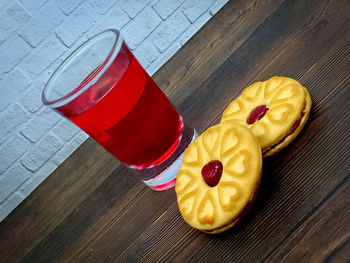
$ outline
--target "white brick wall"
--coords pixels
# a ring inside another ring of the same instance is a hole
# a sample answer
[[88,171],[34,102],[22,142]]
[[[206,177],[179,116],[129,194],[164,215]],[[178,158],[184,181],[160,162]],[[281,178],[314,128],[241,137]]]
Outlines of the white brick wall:
[[107,28],[119,29],[136,56],[151,76],[192,37],[228,0],[62,0],[18,0],[12,1],[0,0],[0,222],[77,148],[88,136],[58,114],[44,107],[41,101],[41,93],[45,83],[53,71],[66,56],[89,37]]

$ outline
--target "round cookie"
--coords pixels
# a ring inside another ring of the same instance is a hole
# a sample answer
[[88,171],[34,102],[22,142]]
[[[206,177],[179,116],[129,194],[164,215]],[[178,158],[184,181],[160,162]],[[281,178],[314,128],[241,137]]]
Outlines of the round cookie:
[[253,203],[257,192],[261,177],[262,163],[261,149],[254,135],[245,126],[229,121],[212,127],[206,130],[197,140],[190,144],[184,155],[183,163],[177,176],[177,180],[175,189],[180,212],[187,223],[193,227],[208,233],[220,233],[230,228],[234,225],[246,214]]
[[229,120],[242,124],[249,128],[257,138],[261,146],[264,157],[270,156],[278,152],[291,143],[300,132],[307,121],[311,108],[311,98],[307,90],[296,80],[286,77],[273,77],[264,82],[257,82],[249,86],[243,90],[241,95],[230,103],[225,110],[221,122]]

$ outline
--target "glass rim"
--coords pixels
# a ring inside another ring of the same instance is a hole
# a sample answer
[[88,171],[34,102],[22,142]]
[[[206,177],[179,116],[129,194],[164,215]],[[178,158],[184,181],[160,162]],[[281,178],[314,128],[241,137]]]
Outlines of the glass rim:
[[[115,29],[108,29],[99,33],[88,39],[71,52],[68,57],[64,59],[54,71],[49,78],[44,87],[42,94],[42,101],[45,106],[52,108],[56,108],[60,106],[64,105],[68,103],[80,95],[96,82],[109,66],[113,61],[115,57],[119,52],[121,45],[121,36],[119,31]],[[68,64],[72,61],[79,51],[86,47],[99,37],[107,33],[114,33],[116,37],[110,51],[106,57],[100,65],[89,75],[84,79],[81,82],[78,86],[71,91],[64,95],[56,99],[52,100],[47,99],[47,92],[51,85],[54,85],[54,78],[57,77],[57,74],[64,70],[64,66]],[[118,44],[119,44],[119,48],[117,49]]]

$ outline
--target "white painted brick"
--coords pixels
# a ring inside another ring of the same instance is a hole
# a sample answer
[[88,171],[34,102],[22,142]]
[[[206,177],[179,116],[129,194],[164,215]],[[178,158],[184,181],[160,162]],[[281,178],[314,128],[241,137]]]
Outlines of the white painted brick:
[[4,110],[7,105],[14,101],[17,101],[30,84],[31,82],[29,78],[25,75],[25,73],[18,68],[16,68],[9,73],[7,73],[3,74],[0,78],[0,111]]
[[103,0],[105,1],[97,0],[89,0],[90,3],[93,8],[97,13],[102,15],[106,14],[106,12],[117,2],[114,0]]
[[124,11],[132,18],[133,18],[151,1],[149,0],[123,0],[120,4]]
[[37,171],[32,175],[30,179],[21,186],[21,192],[26,196],[27,196],[41,183],[56,169],[58,165],[50,161],[48,161]]
[[42,140],[35,144],[35,146],[24,155],[21,161],[21,162],[25,167],[31,171],[35,172],[61,148],[63,144],[61,140],[54,136],[49,134],[49,135],[45,136]]
[[11,133],[16,132],[15,128],[16,128],[20,125],[25,123],[29,118],[29,114],[17,103],[11,105],[4,110],[0,115],[0,142],[4,141],[5,138]]
[[0,0],[0,11],[2,8],[6,8],[4,7],[8,4],[8,0]]
[[145,68],[150,65],[153,61],[159,57],[160,53],[156,47],[149,41],[146,40],[136,48],[133,52],[133,53],[142,66]]
[[80,145],[84,142],[89,138],[89,135],[82,130],[80,130],[75,136],[72,140],[73,144],[78,145],[76,146]]
[[29,4],[32,8],[36,8],[37,9],[41,7],[45,2],[49,1],[51,0],[29,0],[31,1],[25,0],[21,0],[21,1],[23,4],[24,5],[29,7]]
[[88,137],[89,136],[85,133],[78,133],[74,138],[59,151],[53,156],[52,161],[58,165],[60,164],[74,152]]
[[73,140],[78,144],[80,145],[81,144],[87,139],[89,138],[89,135],[82,130],[80,130],[76,136],[75,136]]
[[10,72],[10,70],[16,66],[25,55],[27,55],[31,48],[24,40],[17,35],[14,35],[14,36],[8,39],[3,43],[1,45],[0,59],[1,63],[0,64],[0,74],[6,72]]
[[16,3],[10,6],[9,6],[7,10],[1,15],[0,20],[0,42],[4,41],[4,40],[22,25],[30,19],[30,15],[18,4]]
[[[44,89],[46,83],[52,74],[53,73],[53,69],[49,68],[49,69],[46,70],[35,79],[29,87],[26,92],[20,100],[20,102],[29,112],[34,113],[38,111],[43,105],[41,97],[43,89]],[[51,68],[51,66],[56,63],[54,63],[50,65]]]
[[23,106],[29,111],[32,113],[34,113],[40,109],[43,105],[41,98],[42,91],[43,87],[39,87],[33,84],[33,85],[30,86],[28,90],[24,95],[20,101]]
[[150,38],[150,41],[156,45],[160,51],[160,52],[164,52],[179,35],[187,29],[190,25],[190,23],[186,18],[181,12],[176,12],[172,15],[155,30]]
[[[54,114],[52,110],[43,107],[41,100],[41,93],[48,78],[62,61],[66,57],[80,44],[89,37],[108,28],[115,28],[120,30],[137,58],[151,75],[176,53],[185,42],[197,32],[206,21],[224,5],[225,0],[158,0],[108,0],[104,1],[94,0],[21,0],[14,1],[0,0],[0,21],[15,21],[9,27],[7,22],[0,25],[5,34],[0,34],[0,94],[6,94],[0,97],[0,171],[3,170],[0,180],[12,173],[18,180],[0,182],[0,193],[2,185],[7,185],[1,198],[11,193],[2,203],[0,198],[0,220],[10,213],[24,197],[28,195],[72,152],[89,136],[78,128],[78,134],[74,129],[64,128],[66,120],[62,118],[60,122],[53,125],[43,122],[44,129],[39,130],[40,122],[39,117],[45,109]],[[181,32],[183,17],[180,12],[193,23]],[[18,132],[27,127],[27,136],[38,142],[32,143]],[[4,16],[12,6],[16,7],[10,18]],[[2,86],[13,87],[5,92],[1,92]],[[56,32],[45,36],[46,28]],[[175,13],[180,16],[179,21],[174,22]],[[21,173],[22,170],[29,174],[29,178]],[[159,34],[157,42],[152,38]],[[27,110],[35,115],[31,117]],[[33,120],[32,127],[28,124]],[[19,73],[24,71],[24,77]],[[28,80],[33,83],[28,86]],[[47,120],[51,117],[41,117]],[[25,180],[22,186],[17,186]],[[26,41],[20,38],[19,33]],[[162,55],[159,50],[164,50]],[[10,74],[1,74],[5,72]]]
[[43,42],[32,52],[30,56],[26,57],[20,64],[25,71],[33,78],[35,78],[60,56],[65,52],[66,48],[57,38],[52,35]]
[[147,68],[146,69],[147,73],[152,76],[156,71],[172,57],[181,47],[180,43],[179,42],[175,42],[156,60]]
[[212,17],[209,12],[210,11],[208,11],[203,14],[183,33],[179,39],[179,40],[182,46],[183,45],[203,27],[210,19]]
[[80,128],[70,121],[64,118],[62,118],[62,119],[52,130],[52,131],[56,136],[62,140],[67,141],[69,141],[73,136],[79,132]]
[[53,156],[52,161],[53,162],[57,165],[60,165],[66,159],[76,150],[78,146],[70,142],[67,144],[59,151]]
[[161,22],[161,19],[151,7],[147,7],[138,16],[129,23],[122,29],[122,33],[129,47],[133,49],[143,41]]
[[228,0],[216,0],[216,2],[214,4],[210,9],[210,13],[213,15],[217,13],[227,2],[228,4]]
[[12,167],[5,173],[0,177],[0,203],[2,202],[26,180],[28,179],[31,174],[31,172],[26,169],[21,165],[20,164],[16,164],[16,165]]
[[57,0],[57,4],[64,13],[68,15],[69,14],[74,10],[76,9],[79,4],[83,2],[85,0]]
[[[0,96],[0,112],[1,112],[8,106],[9,102],[10,101],[6,98],[10,97],[6,95],[2,95],[4,96]],[[3,86],[4,87],[1,83],[3,83],[2,77],[0,74],[0,83],[1,87],[0,85],[1,94],[4,94],[4,90]]]
[[34,12],[40,8],[44,3],[48,1],[49,0],[20,0],[21,4],[28,10]]
[[106,15],[104,15],[102,19],[91,28],[88,33],[88,37],[92,37],[98,33],[111,28],[120,30],[123,26],[127,24],[130,20],[129,16],[121,9],[119,5],[115,5],[108,11]]
[[159,1],[153,5],[153,7],[163,20],[164,20],[176,10],[184,1],[185,0],[175,0],[169,1],[161,0]]
[[28,139],[33,142],[36,142],[54,126],[57,122],[63,118],[62,116],[52,110],[52,109],[45,107],[43,109],[21,129],[21,133]]
[[209,9],[209,7],[215,3],[215,0],[187,0],[181,7],[181,9],[183,12],[192,23],[199,17],[207,10]]
[[[85,42],[89,39],[87,34],[90,30],[89,28],[89,31],[82,34],[67,50],[58,60],[62,61],[61,62],[65,59],[71,54],[79,47]],[[62,63],[60,63],[56,62],[56,66],[55,69]],[[52,69],[54,68],[52,67],[51,67]]]
[[12,195],[5,201],[5,202],[0,205],[0,221],[1,221],[9,214],[23,201],[25,197],[20,193],[16,193]]
[[42,7],[39,13],[38,18],[41,22],[50,28],[54,28],[58,26],[64,19],[66,17],[62,10],[54,3],[50,1]]
[[61,39],[66,46],[70,46],[75,43],[78,39],[80,37],[88,30],[92,27],[95,22],[95,15],[91,7],[86,4],[82,4],[67,18],[56,28],[57,37]]
[[18,34],[29,44],[33,47],[35,47],[45,38],[49,35],[50,31],[43,22],[36,19],[32,19],[32,20],[19,30]]
[[[0,147],[0,174],[1,174],[7,169],[20,157],[28,150],[31,145],[29,141],[24,138],[20,135],[16,134],[13,138],[3,143]],[[1,183],[0,186],[1,188]]]
[[73,52],[68,49],[66,49],[58,58],[51,63],[50,64],[37,78],[36,81],[38,78],[42,78],[41,82],[42,80],[43,85],[40,85],[41,89],[42,87],[43,89],[47,82],[54,72],[62,63],[62,62]]

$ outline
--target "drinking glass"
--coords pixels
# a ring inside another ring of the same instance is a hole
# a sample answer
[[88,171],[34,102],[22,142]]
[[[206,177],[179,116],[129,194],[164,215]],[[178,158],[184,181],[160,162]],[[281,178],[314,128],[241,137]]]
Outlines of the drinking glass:
[[42,97],[43,103],[59,113],[77,125],[124,164],[134,170],[136,175],[147,185],[152,189],[160,191],[174,187],[176,180],[176,176],[182,161],[184,151],[197,135],[194,129],[189,126],[179,114],[156,84],[147,73],[136,59],[117,30],[110,29],[100,33],[88,40],[73,52],[58,68],[49,79],[43,91]]

